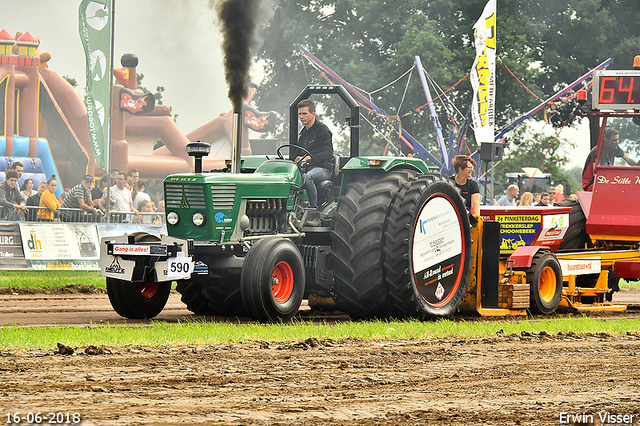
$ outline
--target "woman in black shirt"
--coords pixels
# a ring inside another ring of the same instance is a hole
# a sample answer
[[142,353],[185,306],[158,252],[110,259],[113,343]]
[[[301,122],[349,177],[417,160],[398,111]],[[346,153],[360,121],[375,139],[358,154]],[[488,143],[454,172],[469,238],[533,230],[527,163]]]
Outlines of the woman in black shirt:
[[462,196],[465,200],[467,209],[474,215],[480,215],[480,203],[481,197],[478,184],[471,179],[474,169],[473,162],[470,156],[464,155],[456,155],[453,160],[453,165],[456,175],[450,178],[455,182],[456,187],[460,189]]

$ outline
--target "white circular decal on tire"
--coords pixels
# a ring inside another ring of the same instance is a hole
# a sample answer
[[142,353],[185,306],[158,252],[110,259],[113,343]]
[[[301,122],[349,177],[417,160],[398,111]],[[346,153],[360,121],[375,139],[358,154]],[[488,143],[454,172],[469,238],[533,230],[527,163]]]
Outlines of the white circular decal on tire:
[[435,196],[428,200],[423,206],[414,225],[412,252],[412,262],[414,279],[418,290],[426,302],[434,306],[443,306],[454,295],[459,283],[459,276],[462,269],[463,245],[460,219],[454,206],[450,200],[442,196]]

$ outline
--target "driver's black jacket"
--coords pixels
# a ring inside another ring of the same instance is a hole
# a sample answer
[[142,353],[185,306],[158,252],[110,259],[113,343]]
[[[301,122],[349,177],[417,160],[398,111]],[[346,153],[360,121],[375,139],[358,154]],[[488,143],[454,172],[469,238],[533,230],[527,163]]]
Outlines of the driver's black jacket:
[[[333,168],[333,156],[332,133],[327,126],[316,120],[309,130],[305,125],[300,133],[297,145],[301,146],[309,151],[311,155],[311,159],[309,163],[309,167],[321,167],[331,171]],[[307,156],[304,152],[293,147],[290,154],[290,158],[294,159],[298,156]]]

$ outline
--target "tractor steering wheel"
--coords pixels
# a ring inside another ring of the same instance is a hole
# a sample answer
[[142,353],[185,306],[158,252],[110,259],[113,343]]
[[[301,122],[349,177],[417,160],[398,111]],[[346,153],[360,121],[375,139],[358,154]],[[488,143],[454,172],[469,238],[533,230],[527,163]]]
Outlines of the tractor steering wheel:
[[[278,158],[283,159],[285,159],[283,154],[281,150],[286,147],[298,149],[302,151],[309,156],[313,155],[306,149],[298,145],[290,144],[285,144],[278,147],[276,152],[278,156]],[[296,166],[300,168],[303,160],[301,159],[295,162]]]

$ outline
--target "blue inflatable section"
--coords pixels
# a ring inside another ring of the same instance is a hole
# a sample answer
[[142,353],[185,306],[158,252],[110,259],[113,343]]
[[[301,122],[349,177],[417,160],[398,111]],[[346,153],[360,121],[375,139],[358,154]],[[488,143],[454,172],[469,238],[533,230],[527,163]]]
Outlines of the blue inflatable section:
[[[46,181],[51,175],[55,174],[58,181],[58,187],[56,191],[56,195],[59,199],[63,190],[63,185],[58,172],[47,140],[42,138],[37,138],[37,155],[35,158],[27,157],[29,149],[29,137],[14,136],[14,148],[12,157],[0,157],[0,180],[5,179],[5,171],[7,167],[17,161],[21,162],[24,166],[24,172],[18,183],[21,186],[25,179],[31,178],[34,182],[34,191],[40,181]],[[6,148],[6,136],[0,137],[0,152],[4,152]]]

